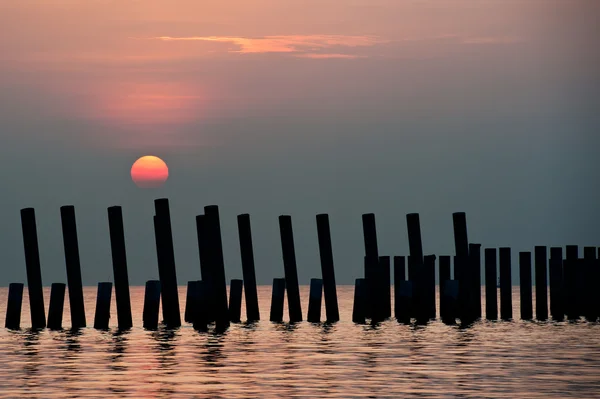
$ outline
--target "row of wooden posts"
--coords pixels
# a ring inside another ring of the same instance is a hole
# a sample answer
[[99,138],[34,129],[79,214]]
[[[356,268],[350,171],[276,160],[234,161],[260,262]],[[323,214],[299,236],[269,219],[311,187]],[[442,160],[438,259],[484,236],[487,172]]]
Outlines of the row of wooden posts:
[[[184,319],[199,330],[206,330],[213,322],[217,330],[226,330],[231,323],[241,321],[242,291],[245,295],[247,322],[260,321],[250,220],[248,213],[237,217],[242,264],[243,280],[231,280],[228,301],[218,206],[204,206],[204,214],[196,216],[196,223],[202,280],[188,282]],[[74,206],[62,206],[61,216],[67,278],[67,283],[52,283],[47,323],[45,313],[35,214],[32,208],[21,209],[21,214],[32,329],[61,329],[65,292],[68,287],[72,329],[86,327],[86,321]],[[550,315],[555,320],[586,318],[595,322],[600,315],[600,291],[596,288],[600,279],[600,249],[585,246],[583,258],[579,258],[578,245],[567,245],[565,260],[561,247],[551,248],[549,261]],[[466,213],[453,213],[455,256],[439,256],[440,318],[447,323],[470,324],[482,317],[481,294],[481,244],[468,243]],[[435,271],[436,255],[423,255],[419,215],[414,212],[406,216],[409,241],[409,257],[394,256],[394,316],[398,321],[423,323],[436,318]],[[167,328],[176,328],[182,325],[181,319],[168,199],[155,199],[154,227],[159,274],[159,280],[146,281],[143,314],[143,328],[156,329],[159,324],[159,305],[162,300],[163,322]],[[356,279],[352,320],[356,323],[378,323],[391,317],[391,257],[379,255],[374,214],[364,214],[362,218],[365,249],[363,278]],[[340,321],[328,214],[321,214],[316,217],[322,279],[311,279],[307,321],[321,322],[321,302],[324,295],[327,323]],[[279,221],[285,278],[273,278],[270,320],[282,323],[286,291],[290,323],[303,321],[301,306],[291,216],[281,215]],[[118,328],[127,330],[133,326],[130,299],[124,229],[121,207],[108,207],[108,213]],[[500,286],[500,319],[512,320],[511,248],[485,248],[484,255],[486,319],[498,320],[497,283],[497,259],[499,254]],[[536,320],[548,320],[548,247],[535,246]],[[532,259],[530,252],[519,252],[521,320],[533,319],[532,298]],[[98,329],[109,328],[111,296],[113,287],[112,282],[100,282],[98,287],[94,325]],[[20,329],[23,283],[11,283],[9,290],[5,327],[12,329]]]

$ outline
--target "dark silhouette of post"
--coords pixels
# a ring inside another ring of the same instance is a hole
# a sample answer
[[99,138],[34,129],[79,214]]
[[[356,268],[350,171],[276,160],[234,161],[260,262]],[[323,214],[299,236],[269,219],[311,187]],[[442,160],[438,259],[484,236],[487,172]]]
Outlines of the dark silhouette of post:
[[584,280],[582,298],[582,304],[583,302],[582,311],[583,315],[588,321],[595,322],[598,316],[595,300],[595,291],[600,283],[600,281],[596,280],[596,247],[584,247],[584,253],[583,270]]
[[196,223],[198,244],[200,265],[202,280],[204,284],[203,293],[206,296],[205,301],[205,315],[208,322],[215,322],[215,299],[212,275],[212,267],[210,263],[210,250],[207,224],[205,215],[196,215]]
[[5,321],[5,328],[9,329],[16,330],[20,329],[22,302],[24,283],[10,283],[9,288],[7,306],[6,316]]
[[435,288],[435,271],[436,255],[428,255],[424,257],[423,266],[424,272],[426,277],[425,282],[425,297],[426,311],[429,319],[436,319]]
[[548,320],[548,304],[547,281],[547,246],[537,246],[534,248],[535,264],[535,280],[536,302],[536,319],[542,321]]
[[247,321],[256,321],[260,320],[255,271],[252,237],[249,214],[243,214],[237,216],[242,268],[243,276]]
[[66,268],[72,329],[76,329],[86,327],[86,321],[84,303],[81,274],[75,213],[74,207],[69,205],[60,207]]
[[378,249],[375,217],[374,213],[362,214],[363,233],[365,250],[364,277],[367,288],[365,311],[365,317],[371,317],[371,311],[374,307],[375,300],[374,296],[375,290],[375,282],[376,270],[378,262]]
[[472,309],[472,319],[475,320],[482,318],[481,289],[481,244],[477,244],[469,243],[469,253],[468,257],[469,261],[469,267],[471,275],[471,289],[470,289]]
[[498,320],[497,288],[497,259],[496,261],[497,254],[495,248],[487,248],[484,250],[485,266],[485,281],[486,303],[486,320]]
[[417,260],[417,264],[423,262],[423,253],[421,235],[420,222],[418,213],[411,213],[406,215],[407,227],[408,232],[409,246],[410,256]]
[[242,291],[243,291],[243,280],[239,279],[232,279],[230,283],[229,311],[230,317],[230,322],[240,323],[241,319]]
[[401,323],[410,323],[411,315],[415,313],[413,306],[413,281],[401,281],[399,285],[398,292],[398,303],[396,306],[397,311],[396,316],[397,321]]
[[531,252],[519,252],[520,289],[520,294],[521,316],[521,320],[530,320],[533,318],[532,301],[532,281],[531,258]]
[[282,249],[285,277],[285,286],[287,293],[289,316],[291,323],[302,321],[302,315],[300,298],[297,271],[293,234],[291,217],[287,215],[281,215],[279,218],[280,233]]
[[380,285],[381,283],[381,297],[382,315],[384,319],[392,317],[391,308],[391,273],[390,256],[379,256],[379,272],[381,276]]
[[[171,225],[169,204],[168,199],[165,198],[155,199],[155,225],[157,249],[157,254],[160,253],[159,258],[159,275],[161,282],[161,292],[164,322],[168,328],[177,328],[181,326],[181,319],[179,303],[173,242]],[[160,273],[161,265],[162,262],[162,273]]]
[[400,306],[400,283],[406,281],[406,273],[405,256],[394,256],[394,318],[398,319],[401,312]]
[[439,305],[440,311],[440,317],[443,321],[447,319],[447,303],[448,297],[444,295],[444,289],[446,281],[451,281],[451,256],[439,256],[439,266],[438,270],[439,278],[439,285],[440,301]]
[[146,281],[143,311],[143,328],[151,330],[157,329],[158,325],[160,300],[161,294],[160,281],[155,280]]
[[366,290],[366,302],[364,308],[366,318],[370,318],[374,321],[382,320],[382,316],[378,313],[380,309],[379,306],[380,302],[379,291],[379,287],[381,274],[379,270],[379,257],[369,256],[365,256],[364,259],[365,278]]
[[52,283],[51,288],[49,308],[48,315],[48,322],[47,327],[51,330],[62,330],[62,324],[66,284],[62,283]]
[[193,320],[193,328],[198,331],[207,331],[209,322],[208,303],[209,296],[208,285],[203,281],[197,281],[197,284],[195,285],[197,302],[192,316]]
[[511,255],[511,249],[507,247],[499,248],[500,276],[500,300],[501,320],[510,320],[513,318],[512,301],[512,286]]
[[[453,224],[455,244],[455,251],[456,255],[454,271],[454,279],[456,280],[460,278],[462,272],[461,268],[463,265],[466,269],[467,258],[468,260],[469,245],[467,233],[467,229],[466,214],[463,212],[453,213]],[[461,288],[461,291],[467,291]]]
[[339,313],[337,295],[333,257],[330,231],[329,218],[327,214],[318,214],[316,218],[320,258],[326,311],[326,320],[331,323],[339,321]]
[[200,284],[200,281],[188,281],[187,285],[186,298],[185,308],[184,315],[184,321],[188,323],[193,323],[196,315],[197,309],[199,305],[198,297],[199,293],[198,285]]
[[308,308],[307,321],[311,323],[320,323],[321,307],[322,298],[323,294],[323,279],[317,279],[313,278],[310,280],[309,303]]
[[550,291],[550,313],[554,321],[563,321],[565,313],[564,314],[563,283],[563,255],[562,247],[554,247],[550,249],[549,273]]
[[112,282],[100,282],[98,284],[96,305],[94,323],[94,329],[100,329],[105,330],[109,328],[110,312],[110,306],[112,291]]
[[353,304],[352,321],[358,324],[365,324],[366,320],[365,321],[366,316],[365,313],[367,300],[366,299],[367,295],[367,291],[366,280],[363,278],[355,279],[354,300]]
[[455,280],[445,280],[443,287],[440,288],[440,295],[443,299],[444,307],[445,308],[444,312],[441,316],[442,321],[446,324],[455,324],[458,313],[458,304],[459,282]]
[[34,208],[25,208],[20,211],[24,246],[28,289],[32,328],[39,329],[46,327],[46,322],[41,273],[35,213]]
[[218,330],[224,330],[230,325],[227,298],[227,282],[225,272],[222,244],[220,221],[218,206],[214,205],[204,207],[208,232],[209,256],[211,268],[213,297],[215,298],[215,307],[216,311],[215,318],[216,326]]
[[128,276],[126,251],[122,211],[120,206],[108,207],[108,215],[112,258],[116,306],[117,310],[118,327],[121,331],[133,327],[132,317]]
[[285,278],[274,278],[273,280],[272,293],[270,315],[270,321],[275,322],[283,322],[284,297],[285,297],[286,282]]
[[565,293],[564,297],[565,301],[565,312],[568,320],[575,320],[579,318],[580,314],[579,304],[578,281],[579,258],[577,245],[566,245],[566,258],[563,264],[563,273]]

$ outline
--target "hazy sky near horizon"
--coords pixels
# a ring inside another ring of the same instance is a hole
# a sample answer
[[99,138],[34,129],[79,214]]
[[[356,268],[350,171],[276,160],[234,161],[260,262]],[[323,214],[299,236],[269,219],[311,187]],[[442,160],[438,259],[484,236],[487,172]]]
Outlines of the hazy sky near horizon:
[[[158,277],[152,223],[154,198],[170,198],[179,285],[200,277],[194,218],[207,205],[220,204],[227,278],[241,278],[236,214],[251,213],[258,283],[283,275],[277,216],[292,214],[300,283],[320,275],[315,214],[330,213],[337,282],[347,284],[363,274],[361,213],[376,213],[381,255],[407,255],[406,213],[420,212],[425,253],[453,254],[452,211],[467,211],[470,240],[486,247],[512,246],[514,252],[533,249],[533,245],[600,245],[600,112],[599,4],[595,1],[405,0],[222,0],[216,1],[0,0],[0,167],[0,285],[26,280],[19,211],[26,206],[36,208],[44,285],[66,281],[59,207],[68,203],[76,206],[83,279],[86,285],[112,279],[106,207],[123,205],[131,284]],[[141,190],[132,183],[128,171],[139,155],[159,155],[170,167],[170,179],[161,189]]]

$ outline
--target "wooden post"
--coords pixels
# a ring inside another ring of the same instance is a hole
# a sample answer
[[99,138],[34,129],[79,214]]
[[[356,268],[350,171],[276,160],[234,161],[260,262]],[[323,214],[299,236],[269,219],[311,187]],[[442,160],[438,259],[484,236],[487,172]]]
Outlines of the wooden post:
[[184,315],[184,321],[188,323],[193,323],[197,312],[197,308],[199,305],[198,297],[199,291],[198,286],[200,283],[200,281],[188,281],[187,286],[186,299]]
[[130,299],[125,241],[122,212],[122,208],[118,206],[108,207],[108,214],[112,259],[117,313],[118,327],[121,330],[129,329],[133,326]]
[[355,284],[354,297],[352,319],[353,322],[359,324],[365,324],[365,310],[367,301],[366,297],[367,295],[367,290],[366,281],[363,277],[355,280]]
[[280,233],[282,249],[285,277],[285,286],[287,293],[289,316],[291,323],[302,321],[302,315],[298,281],[296,261],[292,226],[291,217],[287,215],[281,215],[279,218]]
[[406,215],[407,226],[409,243],[409,247],[410,255],[419,263],[423,263],[423,253],[421,235],[420,222],[418,213],[411,213]]
[[565,313],[564,314],[563,270],[563,262],[562,247],[554,247],[550,249],[550,260],[549,265],[550,279],[550,313],[554,321],[563,321]]
[[250,221],[250,216],[247,214],[237,215],[239,237],[244,287],[247,321],[256,321],[260,320],[255,271],[251,228]]
[[534,248],[535,264],[535,274],[536,308],[536,319],[540,321],[544,321],[548,319],[548,304],[547,281],[547,269],[548,265],[547,258],[547,246],[537,246]]
[[496,248],[486,248],[484,252],[485,262],[486,306],[486,320],[498,320],[497,287],[497,277]]
[[94,323],[94,329],[101,329],[105,330],[109,328],[110,312],[110,306],[112,290],[112,282],[100,282],[98,284],[96,305]]
[[595,292],[598,288],[599,281],[596,278],[596,247],[584,247],[584,268],[583,272],[584,278],[584,289],[582,295],[583,303],[582,312],[588,322],[595,322],[598,316],[595,301]]
[[500,276],[501,316],[502,320],[510,320],[513,318],[512,301],[512,282],[511,259],[511,249],[507,247],[504,247],[499,249],[500,272]]
[[454,272],[454,279],[459,281],[459,316],[462,323],[469,323],[470,314],[470,298],[471,278],[468,268],[468,261],[469,247],[467,229],[466,214],[463,212],[452,213],[455,245]]
[[66,284],[62,283],[52,283],[51,288],[50,301],[48,315],[48,323],[47,325],[50,330],[62,330],[62,324]]
[[446,300],[448,299],[444,294],[445,281],[451,281],[451,260],[450,256],[440,256],[439,261],[439,269],[438,273],[439,275],[439,285],[440,301],[439,305],[440,309],[440,318],[443,320],[447,319],[447,304]]
[[158,328],[159,310],[160,300],[161,294],[160,281],[155,280],[146,281],[143,311],[143,326],[145,329],[154,330]]
[[362,214],[362,220],[364,241],[365,251],[364,276],[367,288],[365,311],[365,317],[371,317],[371,311],[374,307],[375,298],[373,297],[374,291],[374,283],[378,261],[378,249],[375,218],[374,213]]
[[400,283],[406,281],[405,260],[405,256],[395,256],[394,259],[394,317],[398,320],[401,313],[400,304]]
[[243,280],[237,279],[232,279],[230,283],[230,294],[229,307],[230,321],[236,323],[241,322],[241,312],[242,298],[243,284]]
[[324,294],[327,321],[331,323],[339,321],[339,314],[335,276],[329,220],[328,214],[320,214],[316,216],[318,238]]
[[424,257],[423,267],[425,275],[424,293],[426,309],[426,313],[431,320],[435,319],[437,314],[435,300],[435,271],[436,255],[428,255]]
[[165,198],[155,199],[155,225],[157,248],[157,254],[159,254],[159,268],[162,262],[162,274],[159,270],[159,275],[161,282],[161,291],[164,322],[168,328],[177,328],[181,326],[181,319],[178,294],[176,271],[171,224],[169,204],[168,199]]
[[323,280],[314,278],[310,280],[309,304],[308,308],[307,321],[311,323],[320,323],[321,307],[323,288]]
[[205,296],[205,314],[207,321],[207,323],[215,321],[215,314],[216,310],[214,288],[212,273],[212,269],[210,257],[210,252],[209,233],[205,215],[196,215],[196,223],[198,243],[201,274],[204,286],[202,291]]
[[209,256],[211,268],[212,282],[212,292],[214,293],[216,314],[215,315],[215,321],[217,330],[222,331],[226,329],[230,324],[228,311],[226,279],[222,243],[220,221],[218,206],[213,205],[204,207],[206,218],[208,232]]
[[520,293],[521,315],[521,320],[531,320],[533,316],[532,305],[532,282],[531,259],[531,252],[519,252],[520,280]]
[[270,321],[275,322],[282,322],[283,320],[284,298],[285,294],[285,285],[286,281],[285,278],[273,278],[272,294],[270,314]]
[[71,316],[72,329],[76,329],[86,327],[86,322],[83,293],[78,244],[74,206],[64,206],[60,208],[62,225],[63,238],[66,266],[70,308]]
[[24,285],[23,283],[10,283],[9,288],[7,306],[6,316],[5,323],[5,328],[9,329],[16,330],[20,329],[20,325],[22,304],[23,289]]
[[477,244],[469,243],[469,268],[472,275],[471,280],[471,288],[470,292],[471,296],[472,314],[472,320],[480,319],[482,315],[481,292],[481,244]]
[[566,258],[563,264],[563,273],[565,292],[564,298],[565,300],[565,312],[568,320],[575,320],[580,317],[579,300],[578,302],[579,296],[577,290],[578,271],[579,265],[578,246],[574,245],[566,245]]
[[195,286],[196,290],[197,305],[194,310],[193,319],[193,328],[198,331],[207,331],[208,327],[209,319],[208,307],[210,302],[209,301],[209,297],[208,284],[203,281],[198,281]]
[[383,319],[390,318],[391,316],[391,277],[390,256],[380,256],[378,270],[381,276],[380,283],[381,287],[380,290],[381,310]]
[[413,282],[409,281],[401,281],[399,286],[398,293],[398,303],[397,307],[398,311],[396,315],[397,321],[401,323],[410,323],[411,315],[415,313],[413,306]]
[[446,280],[441,290],[440,294],[444,299],[445,309],[445,313],[441,316],[442,320],[445,324],[455,324],[458,313],[458,304],[459,282],[455,280]]
[[21,215],[22,233],[24,246],[28,289],[32,328],[39,329],[46,327],[46,322],[40,261],[35,214],[34,208],[25,208],[20,211]]

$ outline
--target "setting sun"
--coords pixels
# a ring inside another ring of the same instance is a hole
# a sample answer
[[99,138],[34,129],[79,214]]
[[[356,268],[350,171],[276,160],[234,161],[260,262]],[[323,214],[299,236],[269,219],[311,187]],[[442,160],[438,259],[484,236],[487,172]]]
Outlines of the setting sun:
[[166,164],[163,160],[156,156],[148,155],[140,158],[132,165],[131,172],[131,178],[138,187],[143,188],[156,188],[162,186],[168,178],[169,174],[168,168]]

